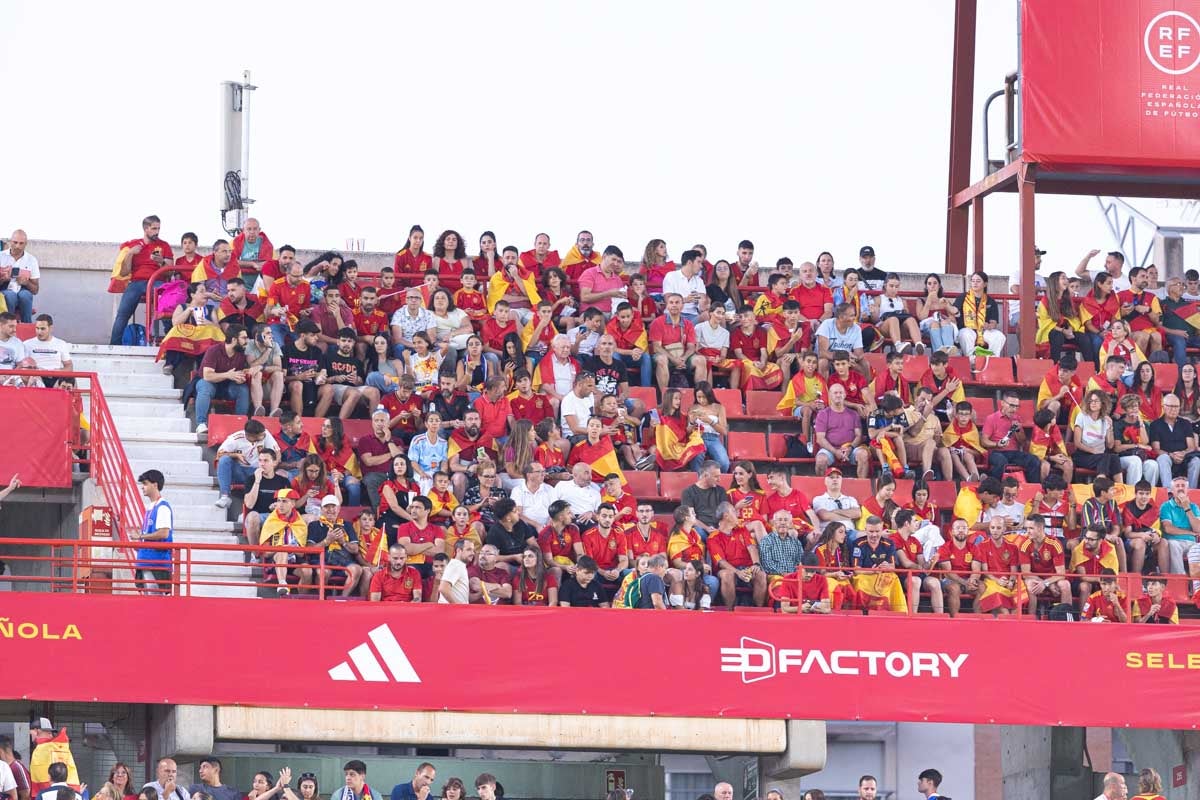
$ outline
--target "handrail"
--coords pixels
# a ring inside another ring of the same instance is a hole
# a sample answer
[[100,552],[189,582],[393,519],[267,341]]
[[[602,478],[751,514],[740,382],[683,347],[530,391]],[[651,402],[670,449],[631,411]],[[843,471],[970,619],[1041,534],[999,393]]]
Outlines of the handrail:
[[[311,568],[315,573],[312,583],[297,588],[300,593],[308,592],[318,600],[337,596],[335,587],[325,574],[346,570],[326,563],[324,547],[283,547],[197,543],[139,542],[134,547],[172,553],[170,578],[159,585],[172,587],[172,594],[179,597],[193,596],[197,588],[226,586],[259,588],[274,586],[273,562],[256,558],[277,552],[298,556],[298,562],[287,566],[290,573]],[[17,575],[5,576],[17,589],[49,585],[51,591],[79,592],[83,591],[124,592],[137,591],[132,579],[115,577],[115,573],[105,578],[87,577],[114,568],[129,568],[128,559],[108,559],[101,551],[111,546],[102,542],[72,539],[15,538],[2,540],[2,544],[49,549],[49,554],[4,556],[12,564],[49,564],[49,575]],[[910,575],[946,576],[953,571],[892,568],[876,569],[848,569],[809,567],[808,572],[846,572],[856,576],[889,572],[902,579]],[[231,566],[265,571],[264,577],[239,580],[207,578],[196,574],[197,567]],[[1142,595],[1141,584],[1146,576],[1123,572],[1116,577],[1125,597],[1123,607],[1131,623],[1133,602]],[[1074,573],[1045,573],[1023,572],[1015,575],[1021,579],[1046,577],[1070,580],[1086,579],[1098,590],[1100,576]],[[212,557],[217,553],[249,555],[255,558],[249,565],[242,559],[233,562]],[[1024,603],[1017,603],[1011,616],[1018,619],[1029,616]],[[909,616],[930,617],[909,607],[905,613]],[[1187,576],[1165,576],[1186,586]],[[1187,603],[1186,599],[1173,595],[1177,603]],[[1085,598],[1072,596],[1081,605]],[[66,556],[57,553],[64,549],[70,551]],[[309,557],[315,557],[315,563],[308,563]],[[981,616],[977,612],[966,616]]]

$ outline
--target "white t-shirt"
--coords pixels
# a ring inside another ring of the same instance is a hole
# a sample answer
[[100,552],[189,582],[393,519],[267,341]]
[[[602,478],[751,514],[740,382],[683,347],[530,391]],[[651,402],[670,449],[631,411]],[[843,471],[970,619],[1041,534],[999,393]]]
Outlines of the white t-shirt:
[[719,326],[714,328],[708,321],[695,326],[697,347],[701,349],[717,349],[728,348],[730,343],[730,334],[727,328]]
[[1013,520],[1017,526],[1023,525],[1025,521],[1025,509],[1024,505],[1018,501],[1008,505],[1001,501],[996,504],[995,509],[995,513]]
[[16,790],[17,786],[14,776],[10,768],[6,762],[0,760],[0,793],[5,793]]
[[16,368],[17,363],[26,358],[26,352],[24,343],[14,335],[6,341],[0,341],[0,370],[11,370]]
[[510,497],[516,505],[521,514],[533,520],[540,526],[545,526],[549,522],[548,507],[555,499],[553,490],[548,484],[542,483],[536,492],[531,492],[523,480],[511,489]]
[[[702,296],[706,296],[706,287],[702,278],[697,274],[688,279],[680,269],[665,275],[663,282],[663,294],[676,293],[686,298],[693,293],[697,293]],[[692,315],[699,315],[699,309],[698,302],[684,302],[682,313]]]
[[577,516],[589,513],[594,513],[598,508],[601,502],[601,496],[599,490],[592,484],[582,487],[578,486],[572,479],[557,484],[554,489],[555,499],[564,500],[570,505],[573,513]]
[[[836,500],[830,497],[826,492],[813,498],[811,504],[814,512],[825,511],[859,509],[859,502],[852,496],[842,493]],[[851,521],[844,521],[848,530],[855,527]],[[831,523],[822,521],[820,533]]]
[[576,374],[576,370],[570,359],[564,364],[560,362],[552,353],[548,353],[545,358],[552,359],[552,365],[556,392],[561,395],[566,395],[571,393],[574,385],[574,379]]
[[[1117,292],[1128,290],[1132,287],[1128,278],[1123,274],[1113,278],[1112,285],[1112,291]],[[1097,270],[1089,270],[1088,272],[1091,282],[1094,284],[1097,277],[1102,273],[1108,273],[1104,268]]]
[[822,322],[815,333],[819,337],[828,338],[830,351],[843,350],[850,352],[863,348],[862,330],[859,324],[854,324],[844,333],[838,330],[836,318],[829,318]]
[[573,390],[563,396],[560,405],[560,422],[563,436],[567,438],[577,435],[575,431],[571,430],[566,419],[568,415],[575,415],[577,425],[585,425],[587,421],[593,414],[595,400],[593,394],[589,393],[583,398],[579,398]]
[[452,601],[447,601],[438,586],[438,602],[444,604],[469,604],[469,579],[466,565],[459,558],[452,558],[446,565],[443,572],[442,582],[450,582]]
[[[40,279],[40,271],[38,261],[34,256],[27,252],[19,259],[14,259],[8,250],[0,252],[0,269],[16,267],[23,271],[27,271],[30,279]],[[21,289],[20,285],[10,280],[3,285],[0,289],[15,291]]]
[[56,337],[52,337],[49,341],[43,342],[35,338],[26,340],[24,344],[27,355],[36,361],[38,369],[49,370],[61,370],[71,358],[70,344]]

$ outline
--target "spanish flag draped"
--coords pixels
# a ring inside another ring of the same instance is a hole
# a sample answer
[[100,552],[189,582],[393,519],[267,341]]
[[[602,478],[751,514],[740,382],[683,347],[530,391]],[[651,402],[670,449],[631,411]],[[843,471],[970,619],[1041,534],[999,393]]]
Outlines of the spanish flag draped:
[[[555,380],[553,367],[556,357],[553,352],[549,352],[540,360],[534,370],[532,377],[532,385],[535,391],[544,383],[554,384]],[[579,363],[574,357],[570,357],[569,361],[572,367],[572,376],[577,375],[581,367]]]
[[485,457],[493,461],[497,461],[495,442],[492,438],[481,433],[478,439],[473,440],[468,437],[464,430],[460,428],[453,431],[448,440],[447,447],[447,460],[464,451],[468,451],[468,460],[474,462],[481,461]]
[[664,416],[655,429],[656,453],[656,462],[661,470],[672,471],[680,471],[688,469],[693,460],[707,451],[699,428],[688,428],[685,418],[677,416]]
[[959,425],[957,418],[953,418],[950,425],[943,432],[943,445],[952,448],[963,448],[968,449],[978,454],[985,455],[987,451],[982,446],[977,426],[972,422],[963,427]]
[[1111,569],[1115,572],[1119,570],[1118,558],[1114,548],[1108,541],[1100,541],[1099,558],[1092,557],[1085,545],[1081,544],[1072,550],[1068,572],[1074,573],[1080,565],[1096,565],[1095,572],[1086,574],[1099,574],[1100,570],[1106,568]]
[[[260,232],[258,236],[259,244],[256,261],[261,262],[269,261],[274,259],[274,246],[264,232]],[[231,244],[232,254],[231,263],[236,267],[242,256],[246,243],[246,236],[244,232],[239,232],[234,238]]]
[[972,292],[967,292],[962,299],[962,327],[980,332],[985,328],[989,298],[986,292],[977,298]]
[[1068,455],[1061,431],[1058,425],[1052,423],[1049,427],[1049,433],[1042,429],[1035,426],[1033,430],[1029,448],[1030,454],[1040,459],[1045,459],[1050,455]]
[[386,560],[388,547],[386,534],[379,527],[373,527],[368,532],[361,529],[360,523],[356,522],[353,527],[357,537],[361,553],[368,566],[378,567],[384,565]]
[[1145,356],[1133,340],[1128,337],[1120,342],[1115,341],[1110,332],[1103,339],[1099,352],[1099,361],[1102,368],[1109,357],[1118,356],[1124,359],[1127,365],[1126,372],[1134,370],[1143,362],[1147,360]]
[[[1075,419],[1079,411],[1080,401],[1083,395],[1083,387],[1077,375],[1073,375],[1067,387],[1068,391],[1060,402],[1061,407],[1069,411],[1069,425],[1073,427]],[[1058,367],[1053,365],[1040,385],[1035,407],[1040,408],[1048,401],[1056,397],[1063,386],[1058,374]]]
[[198,358],[210,347],[224,342],[226,338],[224,333],[216,323],[205,319],[197,323],[189,322],[173,326],[162,341],[155,360],[162,360],[167,352],[171,351]]
[[868,388],[871,397],[877,402],[888,392],[895,392],[905,405],[912,405],[910,383],[902,376],[898,379],[894,378],[889,370],[885,369],[873,379]]
[[130,283],[132,270],[122,276],[122,266],[129,256],[133,246],[140,243],[140,240],[132,240],[121,245],[114,262],[110,277],[110,282],[108,288],[108,293],[117,294],[123,293]]
[[[488,291],[486,300],[488,312],[493,313],[497,302],[510,292],[513,287],[512,277],[503,271],[497,271],[488,282]],[[517,277],[523,287],[531,306],[535,307],[541,299],[536,286],[536,272],[518,264],[517,271]]]
[[749,391],[768,390],[775,390],[781,385],[783,377],[781,369],[777,364],[767,361],[763,367],[756,362],[749,359],[733,360],[734,365],[740,372],[742,388]]
[[[919,385],[927,387],[932,391],[935,396],[940,393],[945,382],[939,385],[934,376],[931,369],[927,369],[922,375]],[[959,385],[950,395],[946,398],[953,403],[957,403],[965,400],[965,393],[961,379]],[[953,368],[947,367],[946,372],[946,382],[957,379],[957,376]]]
[[1001,608],[1013,610],[1026,603],[1028,597],[1024,581],[1016,574],[1011,576],[1014,580],[1014,588],[1010,589],[1004,586],[997,580],[990,576],[984,576],[983,585],[976,600],[976,606],[980,612],[988,612]]
[[645,327],[640,317],[635,311],[633,319],[628,329],[622,328],[618,319],[615,315],[606,325],[606,332],[614,338],[617,349],[632,349],[637,348],[645,352],[649,351],[648,339]]
[[29,766],[31,795],[35,797],[40,791],[49,787],[52,783],[48,771],[52,763],[64,763],[67,768],[67,784],[78,791],[81,785],[66,729],[62,728],[53,738],[47,734],[39,734],[30,757]]
[[879,451],[890,472],[894,477],[898,478],[903,475],[905,467],[899,459],[896,453],[895,449],[890,440],[885,437],[881,437],[870,441],[871,446]]
[[278,509],[271,512],[263,523],[260,533],[260,544],[268,544],[273,547],[305,547],[307,543],[307,526],[301,514],[294,509],[289,518],[285,519],[280,516]]
[[1047,297],[1043,295],[1037,303],[1036,310],[1037,330],[1035,334],[1035,345],[1046,345],[1049,341],[1049,334],[1056,329],[1062,329],[1081,330],[1081,326],[1073,302],[1069,309],[1060,309],[1061,316],[1057,319],[1053,319],[1050,315]]
[[344,442],[341,449],[335,453],[322,439],[317,445],[317,452],[321,457],[327,469],[331,472],[335,470],[357,478],[361,478],[361,473],[355,452],[349,442]]
[[561,262],[560,266],[570,280],[577,280],[580,275],[589,268],[601,265],[601,253],[593,250],[590,256],[584,258],[577,245],[573,245]]
[[787,351],[780,348],[790,341],[795,331],[789,330],[781,316],[775,316],[770,319],[766,331],[767,351],[773,355],[791,353],[796,353],[812,348],[813,328],[807,323],[801,323],[798,327],[800,336]]
[[1190,302],[1182,305],[1176,309],[1175,314],[1195,329],[1200,331],[1200,303],[1194,302]]
[[569,466],[581,462],[588,464],[592,471],[592,482],[602,483],[609,474],[616,474],[620,479],[622,485],[626,485],[626,479],[620,467],[611,438],[607,437],[602,437],[597,443],[593,444],[585,440],[572,448],[569,459]]
[[818,374],[808,375],[801,371],[792,377],[787,386],[781,399],[777,405],[777,410],[790,415],[794,410],[796,406],[811,403],[819,399],[823,402],[827,402],[827,386],[825,380]]
[[1097,300],[1094,289],[1082,299],[1079,308],[1079,317],[1082,324],[1091,323],[1098,331],[1104,331],[1110,323],[1118,317],[1120,307],[1117,295],[1111,291],[1103,301]]
[[240,269],[237,260],[231,259],[219,273],[213,265],[213,258],[211,254],[202,258],[191,273],[190,281],[201,283],[210,280],[219,279],[227,281],[240,275]]
[[759,296],[755,302],[753,309],[755,317],[764,322],[768,322],[777,317],[782,313],[782,307],[786,298],[781,298],[769,290],[764,290]]
[[853,578],[853,587],[858,594],[858,602],[865,608],[887,610],[904,613],[908,612],[903,583],[895,573],[890,571],[857,572]]

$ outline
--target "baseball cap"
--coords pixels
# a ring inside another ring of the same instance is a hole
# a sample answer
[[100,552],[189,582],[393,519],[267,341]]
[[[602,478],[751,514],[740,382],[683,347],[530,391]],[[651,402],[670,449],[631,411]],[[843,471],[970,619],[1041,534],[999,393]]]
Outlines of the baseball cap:
[[868,246],[861,247],[859,253],[859,257],[871,257],[875,256],[875,252],[872,246]]
[[1035,245],[1035,255],[1040,256],[1044,255],[1048,252],[1044,250],[1039,248]]
[[50,730],[54,729],[49,718],[43,717],[33,719],[30,723],[30,727],[39,729]]
[[839,467],[834,466],[830,466],[825,472],[825,477],[828,477],[834,474],[841,476],[842,472]]
[[332,495],[325,495],[321,502],[321,506],[330,505],[339,505],[340,507],[340,502],[336,496]]
[[299,494],[294,490],[290,488],[285,488],[277,491],[275,495],[276,500],[282,500],[287,499],[294,500],[299,500],[300,498]]

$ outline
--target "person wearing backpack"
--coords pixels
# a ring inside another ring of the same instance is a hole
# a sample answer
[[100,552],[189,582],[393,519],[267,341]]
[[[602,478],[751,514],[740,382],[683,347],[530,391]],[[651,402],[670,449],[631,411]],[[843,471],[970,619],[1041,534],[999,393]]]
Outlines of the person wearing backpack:
[[648,563],[649,569],[637,582],[638,589],[637,608],[644,609],[665,609],[669,608],[667,600],[668,595],[664,579],[666,575],[669,563],[666,554],[659,553],[649,557]]

